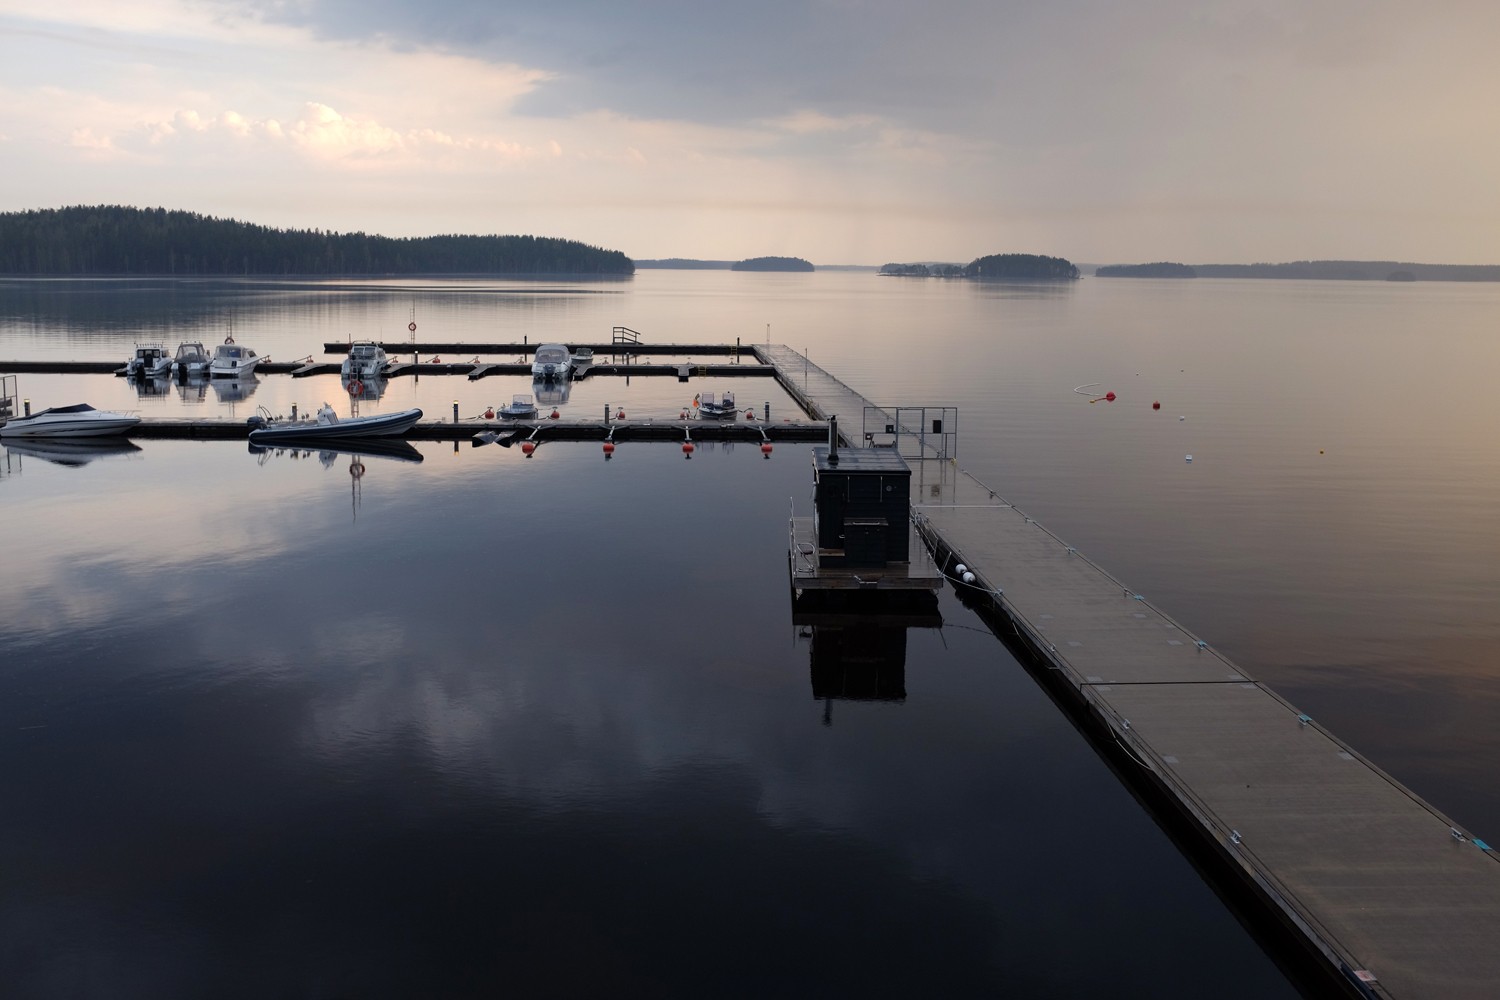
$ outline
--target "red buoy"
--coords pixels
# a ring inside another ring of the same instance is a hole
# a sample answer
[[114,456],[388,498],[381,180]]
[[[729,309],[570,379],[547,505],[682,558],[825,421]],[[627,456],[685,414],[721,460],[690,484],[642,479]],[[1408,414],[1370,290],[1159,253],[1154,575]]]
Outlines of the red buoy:
[[1154,401],[1152,405],[1153,410],[1159,410],[1161,406],[1160,401]]
[[607,455],[611,455],[615,449],[613,442],[606,441],[603,445],[603,452]]
[[530,441],[526,441],[521,444],[521,449],[524,454],[529,457],[535,451],[535,444]]
[[767,457],[769,457],[774,447],[768,442],[761,444],[760,449],[763,454]]
[[558,420],[560,415],[558,410],[554,408],[550,415],[550,419]]
[[694,444],[690,441],[685,441],[682,445],[682,451],[686,454],[691,454],[695,449]]
[[484,418],[488,420],[493,419],[495,415],[494,411],[492,407],[488,407],[484,413]]
[[625,411],[621,407],[616,414],[615,420],[622,420],[626,418]]
[[746,412],[746,419],[753,421],[755,418],[755,411],[752,409],[748,409]]
[[1113,401],[1116,399],[1116,395],[1112,390],[1106,393],[1104,398],[1108,401]]

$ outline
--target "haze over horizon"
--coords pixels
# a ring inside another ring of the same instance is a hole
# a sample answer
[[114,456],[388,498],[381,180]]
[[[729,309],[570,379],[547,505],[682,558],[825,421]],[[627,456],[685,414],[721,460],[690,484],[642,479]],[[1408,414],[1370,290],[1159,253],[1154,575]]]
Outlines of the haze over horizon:
[[0,0],[0,147],[8,167],[2,211],[101,203],[181,209],[270,226],[420,236],[448,233],[519,233],[575,239],[642,259],[796,256],[827,264],[968,260],[995,252],[1040,253],[1099,264],[1167,260],[1208,263],[1341,259],[1500,264],[1500,132],[1491,127],[1500,71],[1491,42],[1500,35],[1500,4],[1441,0],[1420,10],[1382,0],[1116,4],[1095,0],[897,3],[886,0],[773,0],[755,5],[574,3],[374,0],[73,0]]

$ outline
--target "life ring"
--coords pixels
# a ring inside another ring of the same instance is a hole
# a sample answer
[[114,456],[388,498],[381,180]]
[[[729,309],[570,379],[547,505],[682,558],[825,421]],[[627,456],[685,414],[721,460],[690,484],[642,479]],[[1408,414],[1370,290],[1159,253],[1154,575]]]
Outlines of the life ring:
[[351,396],[358,396],[362,394],[364,389],[363,383],[358,379],[352,379],[348,386],[348,391]]
[[413,321],[408,324],[408,328],[409,332],[415,332],[417,328],[417,324]]
[[234,339],[231,334],[226,336],[224,343],[228,345],[231,345],[235,343]]
[[361,478],[365,471],[365,465],[356,459],[350,466],[349,471],[352,478],[357,479]]

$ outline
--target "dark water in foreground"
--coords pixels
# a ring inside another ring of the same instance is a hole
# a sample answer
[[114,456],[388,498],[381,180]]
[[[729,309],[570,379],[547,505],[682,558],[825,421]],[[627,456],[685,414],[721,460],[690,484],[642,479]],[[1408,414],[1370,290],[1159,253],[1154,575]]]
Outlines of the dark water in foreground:
[[[0,858],[0,983],[19,996],[625,995],[1285,996],[1293,991],[1264,953],[1006,650],[946,593],[943,628],[904,633],[904,700],[815,699],[810,659],[839,637],[803,635],[790,621],[783,556],[787,499],[810,494],[809,450],[702,449],[688,462],[673,445],[624,445],[606,465],[596,444],[547,444],[529,462],[514,451],[417,444],[418,462],[371,457],[356,485],[346,457],[252,456],[242,444],[140,441],[140,448],[71,467],[14,451],[0,455]],[[799,348],[879,402],[960,406],[959,462],[1479,836],[1500,843],[1500,573],[1500,467],[1490,374],[1500,362],[1500,288],[1428,284],[1086,281],[1060,289],[881,280],[869,275],[645,272],[629,283],[420,282],[290,285],[0,283],[0,358],[121,358],[136,340],[219,339],[223,331],[283,361],[352,337],[399,337],[412,313],[431,340],[597,342],[622,323],[661,343],[769,338]],[[337,380],[266,377],[235,392],[145,394],[109,376],[21,376],[36,406],[82,401],[149,414],[230,417],[339,397]],[[524,380],[394,379],[366,408],[473,414],[531,388]],[[674,416],[698,385],[598,379],[573,387],[563,418],[622,404],[635,416]],[[1094,381],[1120,399],[1095,405],[1072,389]],[[728,386],[785,412],[780,390]]]
[[420,443],[421,463],[369,456],[356,486],[346,457],[251,456],[242,444],[144,441],[140,451],[71,468],[29,458],[3,482],[9,560],[25,568],[4,581],[0,718],[3,890],[0,894],[0,970],[13,996],[885,995],[1289,995],[1274,967],[1002,647],[948,594],[944,627],[905,633],[904,701],[816,700],[807,637],[791,626],[783,558],[786,498],[807,496],[811,463],[805,447],[704,449],[687,462],[672,445],[627,445],[606,465],[595,444],[547,444],[529,461],[514,450]]

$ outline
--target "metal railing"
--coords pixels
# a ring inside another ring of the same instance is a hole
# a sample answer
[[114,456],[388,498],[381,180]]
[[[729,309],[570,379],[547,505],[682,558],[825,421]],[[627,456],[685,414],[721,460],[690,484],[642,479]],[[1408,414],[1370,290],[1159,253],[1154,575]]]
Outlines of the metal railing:
[[957,407],[947,406],[906,406],[890,407],[866,406],[863,412],[862,435],[867,446],[892,447],[904,458],[912,460],[950,460],[956,458],[958,423]]

